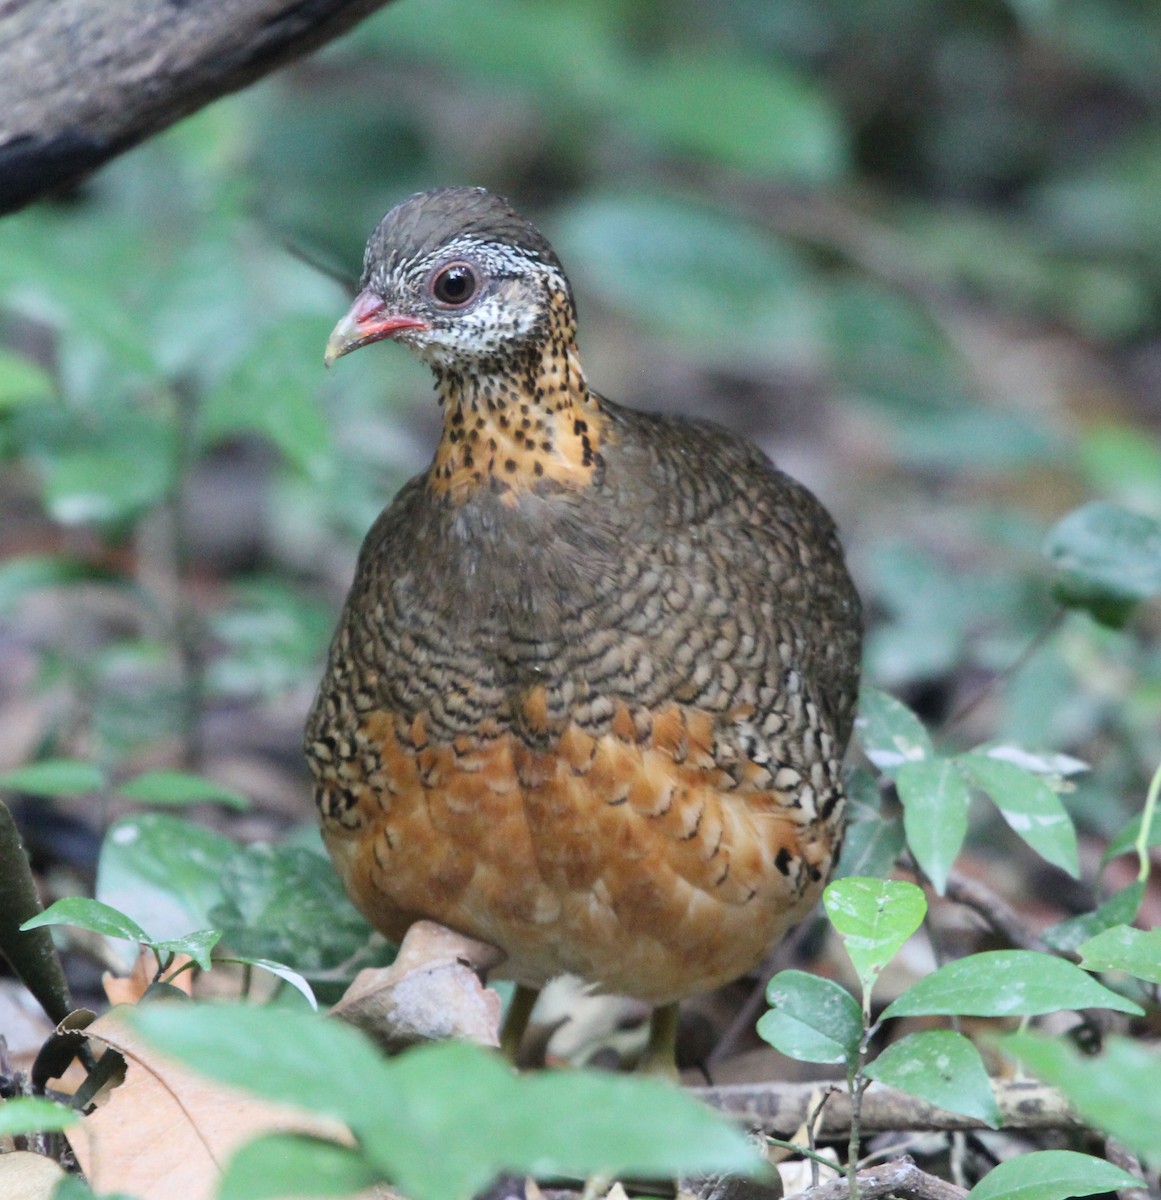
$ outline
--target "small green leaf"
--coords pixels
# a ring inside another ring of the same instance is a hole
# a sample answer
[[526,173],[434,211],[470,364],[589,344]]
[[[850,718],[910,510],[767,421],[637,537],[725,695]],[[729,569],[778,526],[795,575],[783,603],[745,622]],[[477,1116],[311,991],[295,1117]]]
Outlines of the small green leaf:
[[967,816],[970,797],[965,781],[951,759],[929,758],[922,761],[904,763],[895,770],[895,781],[904,811],[904,825],[908,844],[917,862],[939,894],[943,894],[949,872],[962,846],[967,830]]
[[1138,881],[1113,894],[1096,909],[1065,920],[1041,931],[1041,938],[1048,946],[1063,953],[1070,953],[1078,949],[1082,943],[1105,930],[1134,920],[1139,910],[1145,891],[1145,882]]
[[1161,984],[1161,927],[1145,931],[1122,925],[1117,925],[1087,940],[1078,947],[1083,968],[1095,971],[1118,970],[1124,971],[1150,983]]
[[86,762],[59,759],[47,760],[0,774],[0,788],[46,797],[61,797],[82,795],[103,789],[106,785],[105,776],[100,769]]
[[1058,570],[1054,592],[1063,605],[1085,609],[1098,621],[1119,628],[1136,604],[1161,592],[1161,523],[1110,502],[1097,501],[1073,511],[1056,524],[1046,539],[1044,552]]
[[860,742],[867,756],[876,767],[889,774],[902,764],[916,762],[932,757],[934,751],[927,731],[912,711],[889,694],[873,688],[865,688],[860,692],[859,713],[855,725]]
[[208,929],[189,933],[181,937],[148,943],[155,951],[188,955],[204,971],[209,971],[212,967],[211,952],[222,936],[219,930]]
[[173,770],[156,770],[141,774],[117,786],[116,790],[122,796],[145,804],[180,806],[209,802],[220,803],[237,810],[246,810],[249,806],[249,799],[243,794],[197,775]]
[[761,1164],[740,1130],[677,1089],[658,1081],[581,1072],[516,1077],[496,1055],[477,1046],[452,1041],[420,1047],[385,1062],[361,1034],[339,1023],[294,1010],[240,1005],[158,1005],[138,1008],[125,1017],[149,1040],[209,1075],[277,1100],[288,1096],[348,1123],[372,1166],[416,1200],[466,1200],[500,1171],[576,1175],[600,1173],[682,1174],[695,1171],[756,1171]]
[[234,955],[218,961],[231,962],[257,967],[277,976],[296,989],[306,999],[312,1010],[318,1010],[318,1002],[308,981],[299,973],[283,964],[271,960],[253,957],[238,956]]
[[834,981],[795,970],[786,970],[773,977],[767,987],[766,998],[772,1009],[760,1018],[757,1027],[758,1035],[782,1053],[801,1061],[825,1063],[846,1063],[855,1059],[863,1031],[862,1015],[859,1005],[851,994]]
[[846,784],[847,800],[847,826],[839,863],[835,870],[835,878],[854,876],[883,877],[888,873],[904,848],[904,833],[901,820],[897,817],[888,817],[883,813],[877,783],[871,772],[864,768],[857,768],[851,772]]
[[228,838],[164,813],[141,813],[113,823],[102,844],[98,867],[96,893],[100,900],[148,923],[154,936],[180,938],[192,929],[225,928],[209,914],[222,897],[221,880],[228,863],[242,850]]
[[999,1164],[968,1192],[967,1200],[1063,1200],[1126,1188],[1141,1188],[1142,1180],[1101,1159],[1077,1152],[1053,1150],[1028,1153]]
[[1043,857],[1075,878],[1079,875],[1077,840],[1073,822],[1057,795],[1042,777],[1015,764],[987,754],[969,753],[957,757],[955,761],[994,802],[1008,824],[1023,840]]
[[1104,1037],[1101,1055],[1091,1056],[1078,1053],[1066,1040],[1019,1032],[1005,1037],[999,1043],[1004,1052],[1021,1061],[1039,1079],[1062,1090],[1088,1124],[1113,1136],[1155,1165],[1161,1165],[1161,1089],[1156,1085],[1161,1076],[1161,1056],[1155,1048],[1129,1038],[1112,1035]]
[[1001,1114],[996,1103],[990,1080],[978,1051],[968,1039],[951,1030],[930,1030],[910,1034],[889,1046],[865,1069],[868,1077],[916,1096],[942,1109],[976,1118],[996,1129],[1001,1122]]
[[39,1132],[57,1132],[75,1125],[80,1121],[80,1115],[73,1109],[43,1098],[18,1096],[10,1099],[0,1100],[0,1137],[10,1137]]
[[149,935],[132,919],[115,908],[96,900],[78,897],[70,897],[58,900],[37,916],[25,922],[20,928],[27,930],[42,926],[65,925],[73,926],[106,936],[123,939],[141,944],[149,944]]
[[218,1200],[270,1200],[303,1194],[304,1181],[309,1180],[309,1194],[316,1196],[350,1196],[379,1182],[381,1177],[359,1150],[317,1138],[286,1133],[276,1133],[259,1137],[244,1144],[232,1157],[217,1191]]
[[[1102,866],[1120,855],[1135,852],[1137,840],[1140,836],[1144,813],[1138,813],[1111,839],[1102,857]],[[1148,833],[1146,849],[1153,849],[1161,846],[1161,819],[1153,818]]]
[[882,1014],[883,1019],[903,1016],[952,1015],[991,1017],[1040,1015],[1065,1009],[1106,1008],[1141,1016],[1141,1007],[1099,984],[1091,975],[1063,959],[1033,951],[1003,950],[979,953],[951,962],[919,981],[895,1000]]
[[43,367],[26,357],[0,348],[0,413],[25,405],[52,399],[55,394],[55,386],[51,375]]
[[922,889],[909,882],[853,877],[832,882],[824,891],[824,904],[830,921],[842,939],[862,984],[865,994],[869,995],[881,971],[923,921],[927,908]]

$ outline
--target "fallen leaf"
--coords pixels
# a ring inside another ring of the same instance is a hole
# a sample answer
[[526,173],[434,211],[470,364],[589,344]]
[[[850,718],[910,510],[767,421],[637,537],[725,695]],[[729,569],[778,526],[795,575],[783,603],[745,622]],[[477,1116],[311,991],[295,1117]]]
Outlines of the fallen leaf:
[[86,1033],[122,1053],[128,1065],[125,1082],[76,1129],[70,1131],[69,1140],[94,1192],[125,1192],[143,1200],[214,1200],[223,1165],[238,1146],[258,1134],[276,1131],[302,1132],[350,1143],[350,1134],[339,1124],[293,1106],[276,1104],[206,1079],[160,1054],[131,1031],[113,1010],[89,1026]]
[[391,967],[363,969],[330,1013],[368,1033],[389,1050],[396,1051],[418,1042],[447,1038],[457,1038],[497,1047],[502,1004],[499,994],[482,983],[480,976],[503,960],[503,954],[494,947],[463,936],[431,921],[417,921],[409,930]]
[[[141,946],[129,976],[116,976],[110,970],[103,973],[101,982],[109,1003],[113,1005],[137,1003],[156,978],[159,966],[157,957],[149,947]],[[169,975],[170,985],[190,996],[192,987],[192,972],[185,970],[175,973],[192,961],[188,955],[180,954],[175,956]]]
[[26,1151],[16,1151],[0,1154],[0,1195],[17,1200],[51,1200],[58,1184],[65,1175],[63,1168],[55,1161],[42,1155]]

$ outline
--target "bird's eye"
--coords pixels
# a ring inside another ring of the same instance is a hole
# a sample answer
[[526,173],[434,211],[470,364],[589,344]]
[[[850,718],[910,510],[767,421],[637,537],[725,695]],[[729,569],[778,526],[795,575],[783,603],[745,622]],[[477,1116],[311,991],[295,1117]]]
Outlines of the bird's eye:
[[441,304],[454,307],[461,307],[473,299],[478,291],[479,283],[478,278],[473,268],[464,263],[452,263],[442,268],[432,279],[431,288],[432,295]]

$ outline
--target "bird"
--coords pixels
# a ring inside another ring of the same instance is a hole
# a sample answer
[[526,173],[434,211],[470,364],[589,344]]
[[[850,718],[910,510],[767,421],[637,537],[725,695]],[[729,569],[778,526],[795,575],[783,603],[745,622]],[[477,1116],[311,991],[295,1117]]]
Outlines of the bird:
[[845,810],[842,765],[856,710],[862,633],[861,607],[832,519],[819,500],[742,437],[710,423],[624,408],[590,387],[579,353],[574,291],[550,242],[503,198],[479,187],[448,187],[414,194],[387,213],[368,240],[358,295],[327,342],[325,363],[385,338],[404,344],[432,369],[443,427],[431,464],[402,487],[368,532],[306,727],[305,744],[324,841],[351,899],[377,930],[396,943],[415,920],[429,919],[498,948],[517,988],[501,1041],[513,1055],[539,988],[562,973],[654,1006],[646,1060],[672,1072],[678,1002],[745,976],[816,903],[841,848]]

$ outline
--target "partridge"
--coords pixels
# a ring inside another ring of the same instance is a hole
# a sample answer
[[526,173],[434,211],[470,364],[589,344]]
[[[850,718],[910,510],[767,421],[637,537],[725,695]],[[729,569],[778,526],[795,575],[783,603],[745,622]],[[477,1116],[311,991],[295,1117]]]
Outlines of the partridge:
[[444,426],[431,466],[404,486],[367,534],[304,739],[325,842],[354,904],[392,941],[424,917],[502,949],[505,973],[521,985],[516,1009],[526,1016],[534,990],[562,972],[654,1004],[654,1051],[670,1055],[676,1001],[746,974],[815,903],[839,850],[845,817],[841,765],[855,711],[861,640],[860,607],[831,518],[818,500],[745,440],[710,424],[628,410],[590,389],[578,354],[573,291],[549,242],[501,198],[477,187],[417,193],[386,214],[367,245],[360,293],[327,344],[326,363],[381,338],[403,342],[432,368]]

